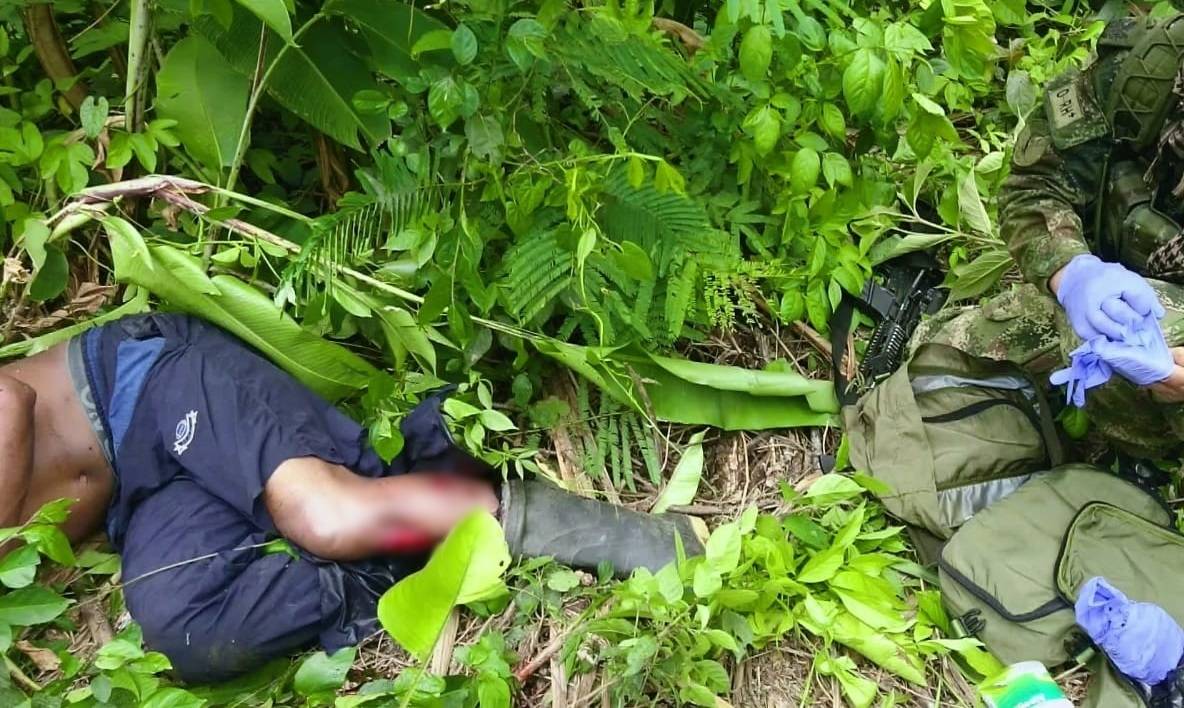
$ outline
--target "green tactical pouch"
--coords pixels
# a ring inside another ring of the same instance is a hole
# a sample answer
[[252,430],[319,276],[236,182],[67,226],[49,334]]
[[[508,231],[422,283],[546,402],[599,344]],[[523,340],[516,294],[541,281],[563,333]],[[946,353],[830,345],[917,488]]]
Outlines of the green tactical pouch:
[[[1009,497],[980,512],[951,538],[942,551],[939,567],[941,589],[947,608],[1005,664],[1034,659],[1052,667],[1067,662],[1084,646],[1072,605],[1080,588],[1091,577],[1102,576],[1134,600],[1156,603],[1179,620],[1184,620],[1184,596],[1178,592],[1178,570],[1184,563],[1184,537],[1171,528],[1172,516],[1155,496],[1127,480],[1090,465],[1067,465],[1038,476]],[[1087,705],[1114,708],[1142,705],[1131,684],[1097,657],[1094,669],[1102,669],[1093,680]]]
[[1019,489],[1035,473],[1061,463],[1062,450],[1048,406],[1040,387],[1019,367],[1011,363],[976,357],[942,344],[921,345],[910,361],[842,412],[849,441],[851,465],[886,483],[892,491],[880,497],[889,513],[944,540],[978,511]]

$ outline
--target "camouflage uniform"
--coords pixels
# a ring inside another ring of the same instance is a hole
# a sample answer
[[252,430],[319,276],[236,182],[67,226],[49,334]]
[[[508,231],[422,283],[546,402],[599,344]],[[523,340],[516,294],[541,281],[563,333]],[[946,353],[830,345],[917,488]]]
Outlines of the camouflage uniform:
[[[947,309],[922,324],[912,342],[939,341],[988,356],[1016,361],[1040,375],[1061,367],[1080,342],[1047,289],[1047,280],[1076,255],[1093,252],[1148,276],[1168,312],[1163,324],[1168,343],[1184,346],[1184,239],[1177,238],[1184,215],[1184,86],[1181,80],[1184,57],[1184,15],[1158,22],[1127,20],[1111,24],[1099,42],[1099,57],[1088,69],[1060,77],[1048,87],[1043,111],[1037,110],[1017,139],[1011,172],[1000,195],[1000,231],[1028,284],[1017,285],[980,306]],[[1087,410],[1096,428],[1115,445],[1137,455],[1157,457],[1179,449],[1184,441],[1184,405],[1156,403],[1148,391],[1117,377],[1087,396]]]

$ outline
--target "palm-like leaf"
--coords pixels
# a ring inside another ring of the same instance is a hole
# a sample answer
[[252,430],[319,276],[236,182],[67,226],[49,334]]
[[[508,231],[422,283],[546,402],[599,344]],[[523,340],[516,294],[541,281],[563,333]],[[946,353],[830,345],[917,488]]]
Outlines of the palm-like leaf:
[[[389,135],[389,120],[383,115],[358,113],[351,101],[360,90],[380,90],[363,59],[340,49],[355,42],[339,19],[325,18],[319,20],[298,38],[299,44],[288,47],[268,79],[267,92],[277,103],[342,144],[358,149],[362,148],[360,137],[373,145]],[[237,71],[249,77],[255,70],[263,25],[257,18],[241,8],[236,8],[230,28],[225,28],[208,15],[194,20],[194,28],[214,45]],[[271,64],[284,46],[284,41],[271,30],[266,30],[267,42],[264,67]]]

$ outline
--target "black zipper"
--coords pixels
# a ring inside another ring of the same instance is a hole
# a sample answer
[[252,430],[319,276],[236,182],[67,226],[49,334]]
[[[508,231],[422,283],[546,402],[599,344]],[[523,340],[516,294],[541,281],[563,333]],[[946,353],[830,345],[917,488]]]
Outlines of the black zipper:
[[981,413],[987,410],[1003,405],[1014,407],[1022,412],[1034,426],[1046,448],[1048,444],[1043,440],[1042,427],[1038,415],[1030,406],[1026,406],[1008,397],[980,400],[956,410],[937,415],[922,417],[922,423],[944,423],[962,420]]
[[[1017,614],[1011,612],[986,590],[972,581],[946,561],[944,555],[938,557],[938,566],[958,584],[1005,619],[1012,622],[1025,623],[1046,617],[1058,611],[1072,607],[1072,602],[1064,597],[1056,581],[1056,573],[1061,563],[1067,544],[1067,530],[1075,524],[1079,516],[1089,507],[1100,504],[1130,513],[1120,507],[1100,500],[1085,504],[1071,520],[1062,539],[1053,568],[1054,590],[1058,596],[1031,611]],[[1134,487],[1153,499],[1168,514],[1170,525],[1171,513],[1170,509],[1159,496],[1151,493],[1142,487],[1118,475],[1112,476]],[[1169,525],[1161,526],[1170,530],[1176,535],[1184,537],[1181,533]],[[1156,523],[1145,519],[1149,523]]]
[[939,557],[938,562],[939,568],[949,575],[952,579],[979,600],[984,603],[999,615],[1011,622],[1024,623],[1029,622],[1046,617],[1056,612],[1067,609],[1072,606],[1059,595],[1051,600],[1033,610],[1024,613],[1014,614],[1005,607],[991,594],[976,584],[947,562],[943,557]]

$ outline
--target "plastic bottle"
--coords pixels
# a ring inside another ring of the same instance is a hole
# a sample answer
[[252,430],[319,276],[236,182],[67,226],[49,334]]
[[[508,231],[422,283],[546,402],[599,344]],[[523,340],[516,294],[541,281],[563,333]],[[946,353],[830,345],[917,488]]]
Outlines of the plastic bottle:
[[1027,661],[1010,665],[997,676],[987,681],[979,688],[980,694],[989,708],[1073,708],[1073,704],[1067,699],[1042,663],[1035,661]]

